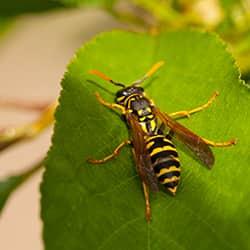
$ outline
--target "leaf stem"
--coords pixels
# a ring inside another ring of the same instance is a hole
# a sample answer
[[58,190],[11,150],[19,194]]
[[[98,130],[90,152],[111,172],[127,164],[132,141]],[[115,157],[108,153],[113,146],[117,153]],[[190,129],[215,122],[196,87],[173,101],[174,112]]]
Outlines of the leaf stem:
[[9,128],[5,129],[0,132],[0,151],[5,149],[10,146],[20,141],[33,138],[37,136],[39,134],[46,128],[52,124],[54,120],[54,112],[57,105],[57,102],[53,102],[44,109],[41,113],[38,119],[33,122],[30,123],[20,127],[13,128]]
[[8,108],[12,108],[21,110],[34,111],[40,111],[40,112],[44,110],[49,104],[49,102],[29,102],[22,100],[13,100],[5,99],[1,98],[0,101],[0,107]]

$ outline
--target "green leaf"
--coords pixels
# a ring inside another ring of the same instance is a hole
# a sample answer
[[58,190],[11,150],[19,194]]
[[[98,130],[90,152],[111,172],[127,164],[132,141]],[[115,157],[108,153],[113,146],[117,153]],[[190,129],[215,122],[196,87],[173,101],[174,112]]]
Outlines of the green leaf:
[[21,173],[4,178],[6,179],[0,180],[0,216],[3,210],[3,209],[11,195],[18,187],[27,180],[43,166],[43,161],[39,162],[29,169]]
[[[82,249],[115,250],[120,249],[140,250],[145,249],[158,250],[195,249],[199,250],[250,249],[250,196],[249,186],[250,170],[249,166],[250,100],[249,90],[239,79],[239,73],[234,61],[223,43],[214,35],[208,33],[195,31],[176,31],[152,37],[147,35],[122,32],[105,33],[97,37],[79,50],[69,66],[63,80],[59,106],[56,113],[56,123],[53,141],[46,163],[46,170],[41,188],[42,198],[42,217],[44,224],[44,238],[46,250],[78,250]],[[167,112],[189,109],[204,104],[215,90],[219,91],[220,95],[214,104],[206,110],[180,122],[200,135],[216,141],[223,141],[234,137],[238,138],[238,144],[230,148],[217,148],[213,149],[216,159],[215,167],[210,171],[202,166],[178,146],[182,167],[182,180],[175,198],[162,191],[156,194],[151,194],[152,222],[148,225],[144,216],[144,200],[140,180],[136,173],[130,147],[123,150],[117,159],[101,166],[87,165],[86,158],[91,157],[99,159],[111,153],[120,142],[128,137],[128,130],[118,115],[99,104],[93,95],[97,90],[106,101],[113,102],[116,87],[87,73],[92,69],[98,69],[114,79],[128,84],[142,76],[149,69],[151,65],[160,60],[165,60],[166,64],[160,69],[158,73],[144,84],[147,95],[163,110]]]
[[15,176],[11,176],[5,179],[0,181],[0,211],[1,213],[3,208],[6,203],[6,202],[14,190],[21,184],[23,180],[23,176],[21,175],[17,175]]

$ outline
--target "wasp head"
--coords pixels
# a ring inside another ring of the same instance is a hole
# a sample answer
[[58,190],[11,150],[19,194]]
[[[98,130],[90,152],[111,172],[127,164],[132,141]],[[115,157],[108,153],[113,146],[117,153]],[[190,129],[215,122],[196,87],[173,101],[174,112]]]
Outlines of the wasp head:
[[142,95],[143,95],[144,91],[145,90],[141,87],[135,86],[128,86],[130,87],[126,87],[122,89],[116,93],[116,103],[120,104],[120,105],[124,104],[125,100],[131,96],[135,94]]

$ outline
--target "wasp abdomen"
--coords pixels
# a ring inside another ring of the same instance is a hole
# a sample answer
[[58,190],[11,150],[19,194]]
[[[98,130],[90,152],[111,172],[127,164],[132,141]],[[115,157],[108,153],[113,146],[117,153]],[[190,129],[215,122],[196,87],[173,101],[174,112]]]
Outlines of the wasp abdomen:
[[180,165],[177,151],[171,140],[164,135],[155,135],[157,136],[152,136],[147,139],[146,143],[146,147],[151,159],[152,166],[157,177],[159,182],[165,186],[170,193],[174,195],[176,192],[177,188],[180,178]]

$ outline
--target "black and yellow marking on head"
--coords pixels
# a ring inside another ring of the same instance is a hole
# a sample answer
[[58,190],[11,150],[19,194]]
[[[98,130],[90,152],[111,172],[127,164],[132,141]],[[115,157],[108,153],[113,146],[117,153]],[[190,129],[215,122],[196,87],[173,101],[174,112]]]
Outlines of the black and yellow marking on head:
[[137,93],[133,93],[135,94],[132,94],[125,99],[127,100],[124,100],[124,107],[125,105],[128,109],[132,109],[131,105],[132,103],[133,102],[137,100],[140,95]]
[[121,96],[117,98],[117,102],[123,102],[124,101],[126,97],[125,96]]

